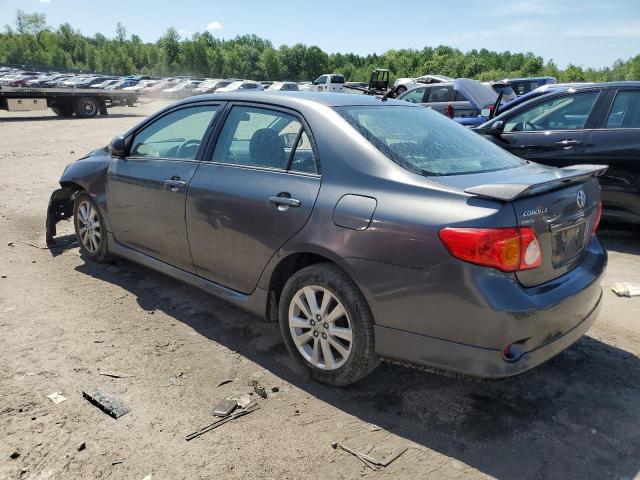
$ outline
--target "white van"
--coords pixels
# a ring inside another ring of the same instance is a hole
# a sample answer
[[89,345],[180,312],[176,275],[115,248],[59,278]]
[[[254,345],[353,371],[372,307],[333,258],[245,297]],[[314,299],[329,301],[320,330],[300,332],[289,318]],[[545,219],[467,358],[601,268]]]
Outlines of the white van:
[[331,73],[333,74],[325,74],[319,77],[315,80],[313,82],[311,90],[321,92],[343,92],[344,90],[345,79],[343,75],[339,74]]

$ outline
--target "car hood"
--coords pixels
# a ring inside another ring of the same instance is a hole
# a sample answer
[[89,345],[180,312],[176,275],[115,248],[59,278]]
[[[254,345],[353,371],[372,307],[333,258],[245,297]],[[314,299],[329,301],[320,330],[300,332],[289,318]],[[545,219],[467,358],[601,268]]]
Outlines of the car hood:
[[466,78],[461,78],[454,80],[453,88],[463,94],[467,99],[476,109],[481,110],[496,103],[498,95],[491,87],[475,80]]

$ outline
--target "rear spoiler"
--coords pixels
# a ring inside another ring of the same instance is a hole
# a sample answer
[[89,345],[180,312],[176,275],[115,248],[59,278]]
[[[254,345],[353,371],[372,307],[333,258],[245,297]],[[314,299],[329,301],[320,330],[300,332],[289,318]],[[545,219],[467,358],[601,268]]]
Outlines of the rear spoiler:
[[[506,202],[556,188],[564,185],[578,182],[592,176],[596,177],[601,175],[607,170],[608,166],[604,165],[596,165],[580,164],[548,171],[543,173],[537,173],[529,176],[530,182],[522,183],[506,183],[484,184],[465,189],[465,192],[483,197],[500,200]],[[553,178],[549,178],[551,172]]]

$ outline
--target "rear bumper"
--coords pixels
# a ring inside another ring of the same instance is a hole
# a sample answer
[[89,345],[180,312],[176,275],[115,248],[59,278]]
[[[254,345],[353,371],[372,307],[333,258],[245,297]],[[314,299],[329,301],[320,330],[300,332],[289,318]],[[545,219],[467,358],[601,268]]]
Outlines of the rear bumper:
[[377,352],[381,356],[425,366],[453,371],[478,377],[491,378],[507,377],[519,374],[537,366],[553,357],[580,339],[594,323],[599,313],[602,302],[602,292],[595,307],[581,322],[565,333],[548,341],[525,353],[515,362],[506,361],[499,350],[471,346],[436,338],[380,326],[375,326],[375,333]]
[[[357,259],[349,259],[350,272],[362,290],[371,308],[375,321],[376,353],[381,356],[416,364],[483,377],[505,377],[523,372],[549,359],[579,339],[594,322],[599,312],[602,299],[600,280],[606,268],[607,255],[595,236],[589,244],[582,263],[565,275],[535,287],[525,288],[512,275],[454,260],[443,263],[429,270],[411,269]],[[515,343],[517,358],[509,361],[503,357],[503,349]]]

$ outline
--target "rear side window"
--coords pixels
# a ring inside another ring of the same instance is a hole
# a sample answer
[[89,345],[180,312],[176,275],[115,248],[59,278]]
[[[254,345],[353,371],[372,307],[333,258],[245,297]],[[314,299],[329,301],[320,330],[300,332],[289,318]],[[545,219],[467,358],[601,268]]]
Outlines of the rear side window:
[[583,128],[599,93],[595,91],[561,96],[533,106],[524,111],[513,116],[505,122],[504,132],[540,131],[547,130],[574,130]]
[[298,118],[293,115],[280,111],[254,107],[234,106],[229,113],[216,145],[213,155],[213,161],[239,165],[263,167],[285,170],[289,165],[291,170],[309,173],[316,173],[316,162],[310,142]]
[[403,96],[399,99],[412,103],[423,103],[423,98],[425,94],[426,88],[417,88],[419,89],[412,90],[408,92]]
[[380,106],[359,106],[335,107],[336,111],[342,116],[363,136],[381,152],[396,163],[410,171],[427,176],[465,174],[476,173],[514,168],[523,165],[524,161],[508,153],[476,133],[452,121],[441,114],[430,109],[408,106],[382,105]]
[[466,97],[460,92],[454,89],[452,97],[452,101],[467,101]]
[[195,159],[204,135],[218,108],[214,105],[207,105],[180,109],[163,116],[137,133],[133,139],[130,156],[137,157]]
[[449,101],[452,89],[453,88],[449,86],[445,86],[441,87],[436,85],[436,86],[431,87],[428,99],[426,99],[426,102],[435,102],[433,103],[441,102],[445,102]]
[[333,75],[335,76],[331,76],[331,81],[330,83],[344,84],[345,82],[345,80],[343,76],[339,75]]
[[640,128],[640,90],[636,91],[621,91],[617,93],[606,122],[605,128],[609,129],[616,128]]

